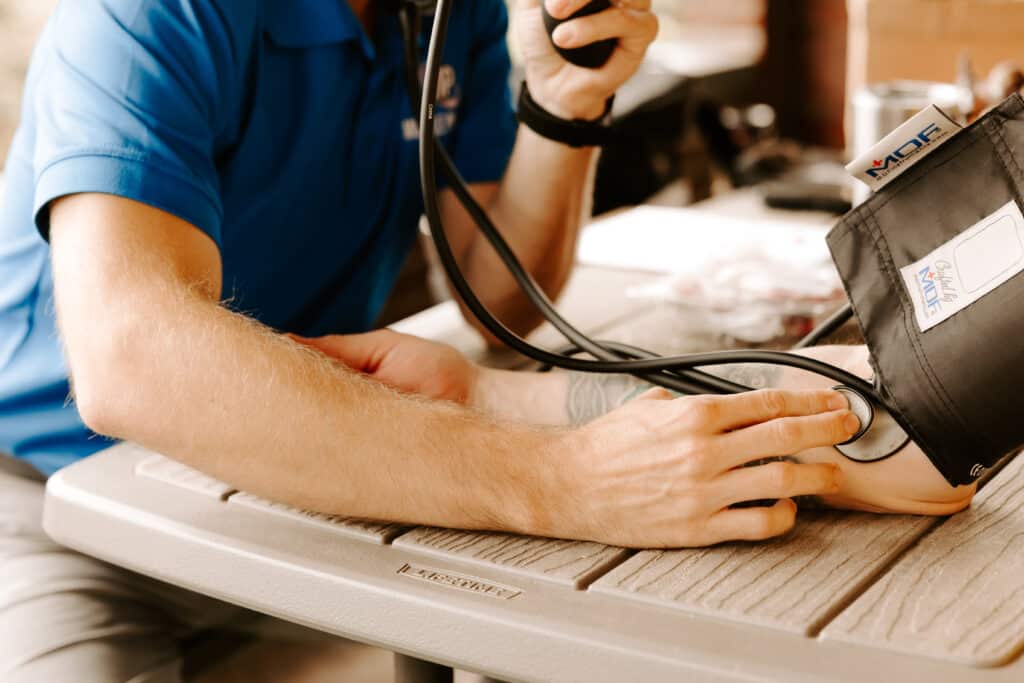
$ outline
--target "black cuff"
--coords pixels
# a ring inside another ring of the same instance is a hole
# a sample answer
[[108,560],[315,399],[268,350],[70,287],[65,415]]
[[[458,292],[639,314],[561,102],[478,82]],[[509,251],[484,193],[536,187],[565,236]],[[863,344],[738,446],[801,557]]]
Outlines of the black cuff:
[[607,100],[604,114],[599,119],[592,121],[563,119],[555,116],[544,109],[530,95],[526,82],[524,81],[521,88],[517,114],[518,120],[542,137],[576,148],[603,146],[611,140],[611,114],[614,96]]

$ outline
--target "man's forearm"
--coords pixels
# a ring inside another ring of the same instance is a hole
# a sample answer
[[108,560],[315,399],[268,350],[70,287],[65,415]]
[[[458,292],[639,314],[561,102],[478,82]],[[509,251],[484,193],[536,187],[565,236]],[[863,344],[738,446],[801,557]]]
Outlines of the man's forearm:
[[205,294],[177,283],[169,268],[140,250],[139,262],[118,269],[99,266],[80,258],[75,231],[61,229],[55,257],[60,318],[83,417],[96,430],[150,447],[247,491],[296,506],[336,514],[461,527],[530,529],[531,495],[537,495],[550,469],[540,465],[554,439],[550,432],[525,425],[508,425],[458,406],[399,394],[218,305]]
[[[566,283],[574,261],[579,228],[590,214],[593,178],[597,153],[594,149],[574,149],[542,138],[522,125],[507,171],[489,207],[489,213],[520,260],[542,288],[554,299]],[[529,331],[541,321],[540,316],[527,301],[482,234],[474,233],[463,259],[467,279],[478,294],[506,324],[520,332]]]

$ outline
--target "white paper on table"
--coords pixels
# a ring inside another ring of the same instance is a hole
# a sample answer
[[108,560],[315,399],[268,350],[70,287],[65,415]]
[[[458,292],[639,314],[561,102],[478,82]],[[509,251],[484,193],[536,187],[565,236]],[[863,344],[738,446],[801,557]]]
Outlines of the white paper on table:
[[824,226],[782,223],[777,221],[730,218],[700,210],[657,207],[642,207],[606,219],[586,229],[581,239],[579,261],[590,265],[667,273],[665,277],[626,292],[629,297],[676,304],[692,328],[723,333],[748,342],[764,342],[782,335],[789,316],[814,317],[832,309],[843,296],[841,284],[827,247]]
[[588,265],[666,273],[697,272],[709,262],[726,259],[733,254],[746,253],[755,250],[772,258],[800,265],[814,266],[831,262],[823,227],[791,224],[773,220],[750,220],[724,216],[697,209],[647,206],[641,206],[599,221],[588,227],[581,236],[578,257],[580,262]]

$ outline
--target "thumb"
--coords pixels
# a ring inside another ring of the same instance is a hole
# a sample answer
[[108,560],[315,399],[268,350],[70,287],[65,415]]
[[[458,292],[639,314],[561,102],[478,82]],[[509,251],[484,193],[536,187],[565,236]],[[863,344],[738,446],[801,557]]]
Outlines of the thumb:
[[314,338],[308,338],[292,334],[286,335],[297,343],[316,350],[354,369],[371,374],[376,372],[383,360],[395,345],[387,329],[368,333],[349,335],[331,335]]

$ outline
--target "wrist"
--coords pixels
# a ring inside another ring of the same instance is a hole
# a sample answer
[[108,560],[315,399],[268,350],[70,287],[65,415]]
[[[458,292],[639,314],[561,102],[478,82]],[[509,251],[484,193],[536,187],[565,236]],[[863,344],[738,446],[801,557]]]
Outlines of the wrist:
[[480,366],[474,365],[473,377],[470,383],[468,396],[466,402],[467,406],[477,411],[491,415],[499,415],[500,378],[502,371]]
[[[567,107],[564,100],[559,104],[546,106],[538,100],[528,84],[524,82],[521,90],[517,108],[517,119],[540,136],[573,148],[598,147],[608,144],[611,130],[611,112],[614,98],[609,98],[604,101],[599,114],[590,105],[577,103],[578,107]],[[550,106],[555,106],[556,111],[551,111]],[[550,102],[551,98],[545,100]]]
[[533,84],[528,84],[531,95],[536,103],[554,116],[567,120],[596,121],[605,116],[608,98],[595,96],[577,96],[569,97],[543,87],[535,88]]
[[491,513],[503,530],[526,535],[556,537],[566,534],[566,528],[561,521],[560,503],[567,498],[566,494],[570,489],[564,472],[567,462],[566,433],[558,430],[534,429],[513,429],[506,437],[507,448],[499,466],[501,470],[497,479],[500,483],[491,499],[493,507]]

